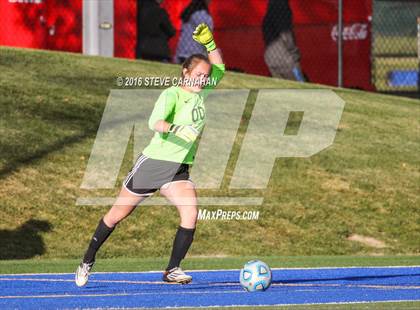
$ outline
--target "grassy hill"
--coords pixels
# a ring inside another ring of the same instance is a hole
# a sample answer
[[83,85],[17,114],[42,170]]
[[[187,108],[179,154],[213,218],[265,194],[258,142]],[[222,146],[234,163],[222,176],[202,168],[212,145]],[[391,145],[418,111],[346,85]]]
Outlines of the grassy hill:
[[[268,188],[257,193],[264,196],[264,205],[256,207],[224,207],[233,210],[260,210],[260,219],[256,221],[201,221],[191,253],[197,256],[252,255],[369,255],[420,254],[420,223],[420,101],[337,88],[336,93],[345,100],[346,106],[335,142],[331,147],[310,158],[290,158],[277,160]],[[46,258],[77,258],[81,256],[95,226],[108,207],[75,206],[76,197],[97,194],[116,195],[120,183],[112,190],[90,192],[79,189],[109,91],[116,87],[116,76],[178,76],[179,66],[147,62],[84,56],[71,54],[0,48],[0,259],[41,257]],[[176,212],[173,207],[141,207],[128,219],[121,224],[101,251],[99,257],[156,257],[169,255],[173,234],[177,226]],[[228,73],[221,84],[221,88],[314,88],[319,86],[233,73]],[[129,169],[132,159],[129,148],[120,175],[120,181]],[[240,131],[244,132],[254,102],[248,102]],[[363,242],[348,240],[353,235],[360,235]],[[383,247],[377,247],[367,236],[382,243]],[[225,186],[219,195],[232,195]],[[230,162],[230,171],[233,166],[236,152]],[[244,191],[243,195],[253,195],[252,191]],[[239,150],[239,138],[234,152]]]

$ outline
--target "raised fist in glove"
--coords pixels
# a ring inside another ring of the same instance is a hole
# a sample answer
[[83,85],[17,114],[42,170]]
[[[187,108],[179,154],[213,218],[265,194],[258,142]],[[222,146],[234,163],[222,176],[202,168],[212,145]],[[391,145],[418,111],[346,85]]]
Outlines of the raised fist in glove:
[[210,29],[207,24],[203,23],[200,23],[196,28],[192,36],[194,40],[201,44],[205,46],[208,52],[212,51],[216,49],[216,45],[214,41],[213,35]]

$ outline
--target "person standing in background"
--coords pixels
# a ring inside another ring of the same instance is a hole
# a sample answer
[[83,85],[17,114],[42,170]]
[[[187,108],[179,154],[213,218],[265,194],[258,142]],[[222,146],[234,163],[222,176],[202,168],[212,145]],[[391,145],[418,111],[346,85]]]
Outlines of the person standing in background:
[[264,56],[267,65],[273,77],[304,82],[304,78],[300,66],[300,54],[295,42],[293,31],[292,17],[292,13],[287,0],[269,0],[266,14],[263,21],[263,35],[266,48]]
[[182,23],[181,31],[181,35],[177,45],[176,54],[174,58],[174,63],[183,63],[185,59],[194,54],[199,54],[206,55],[206,51],[204,47],[196,42],[190,40],[194,30],[199,24],[204,23],[208,25],[212,32],[214,27],[213,20],[209,12],[208,6],[212,0],[192,0],[188,6],[184,10],[181,15]]
[[164,0],[138,0],[137,5],[137,37],[136,58],[166,62],[169,62],[171,58],[168,40],[175,35],[175,30],[169,19],[167,12],[159,6]]

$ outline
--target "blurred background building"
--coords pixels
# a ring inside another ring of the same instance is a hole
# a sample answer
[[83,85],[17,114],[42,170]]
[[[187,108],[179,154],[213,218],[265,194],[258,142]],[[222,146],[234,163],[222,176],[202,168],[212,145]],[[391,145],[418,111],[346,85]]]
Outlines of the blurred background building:
[[[298,64],[304,77],[310,82],[375,91],[408,94],[418,94],[417,18],[420,14],[420,1],[408,0],[347,0],[288,0],[289,12],[276,12],[280,21],[291,17],[294,43],[299,56]],[[181,16],[191,0],[31,0],[5,0],[0,2],[2,21],[0,28],[0,45],[66,51],[97,55],[130,58],[142,57],[137,51],[138,43],[145,36],[140,29],[141,24],[137,21],[145,1],[154,1],[167,13],[168,21],[176,33],[172,36],[168,35],[169,61],[174,60],[181,33],[182,23]],[[265,58],[267,43],[264,39],[264,18],[267,14],[269,0],[206,0],[209,15],[212,19],[217,44],[222,50],[228,69],[248,73],[268,76],[272,75]],[[279,51],[280,62],[287,57]],[[273,28],[278,27],[274,21]]]

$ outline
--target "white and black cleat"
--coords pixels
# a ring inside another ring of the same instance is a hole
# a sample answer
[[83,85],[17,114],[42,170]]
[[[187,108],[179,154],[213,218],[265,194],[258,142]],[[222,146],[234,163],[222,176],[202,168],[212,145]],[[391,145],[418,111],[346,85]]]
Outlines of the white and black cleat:
[[179,267],[176,267],[168,271],[165,271],[163,275],[163,281],[166,282],[170,283],[187,284],[191,282],[193,278],[189,275],[185,274],[183,270]]
[[91,270],[94,264],[94,262],[90,263],[84,263],[82,262],[78,267],[75,274],[75,282],[77,286],[81,287],[86,285],[87,284],[90,273]]

